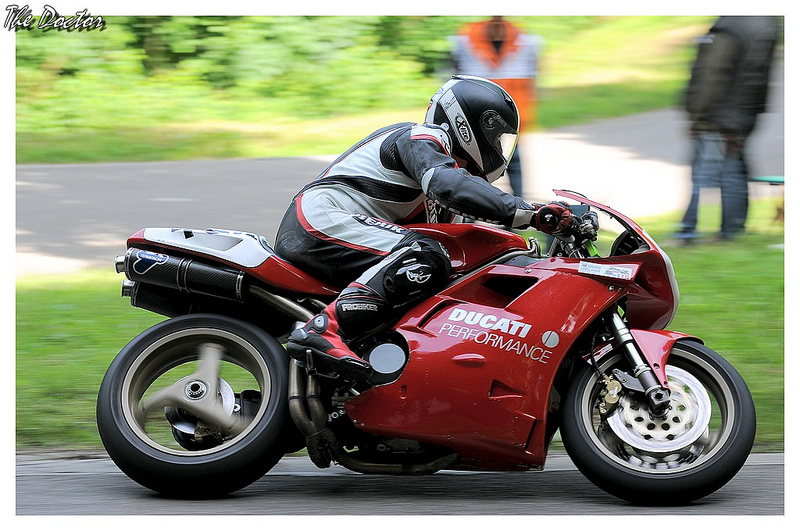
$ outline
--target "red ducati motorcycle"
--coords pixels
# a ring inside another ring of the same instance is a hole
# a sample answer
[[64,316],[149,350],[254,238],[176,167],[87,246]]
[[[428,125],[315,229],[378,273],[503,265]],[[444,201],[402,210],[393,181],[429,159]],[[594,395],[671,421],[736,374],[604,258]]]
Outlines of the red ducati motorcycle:
[[340,287],[324,284],[280,258],[260,235],[237,231],[146,228],[129,237],[127,253],[116,260],[116,272],[125,273],[122,292],[134,306],[170,317],[135,337],[111,363],[100,388],[97,409],[98,429],[108,454],[125,474],[147,488],[175,497],[213,497],[240,489],[262,477],[285,455],[306,448],[308,456],[320,469],[336,464],[364,474],[430,474],[442,470],[526,471],[542,469],[557,430],[572,461],[591,482],[619,498],[647,505],[680,504],[704,497],[726,484],[742,467],[754,442],[756,419],[751,395],[743,379],[728,362],[695,337],[665,330],[678,308],[678,290],[670,259],[645,231],[626,216],[570,191],[555,191],[571,203],[577,222],[543,252],[537,240],[476,223],[413,226],[446,245],[452,260],[452,275],[445,289],[415,306],[389,329],[353,347],[375,370],[369,382],[354,384],[290,359],[282,345],[295,326],[310,319],[336,297]]

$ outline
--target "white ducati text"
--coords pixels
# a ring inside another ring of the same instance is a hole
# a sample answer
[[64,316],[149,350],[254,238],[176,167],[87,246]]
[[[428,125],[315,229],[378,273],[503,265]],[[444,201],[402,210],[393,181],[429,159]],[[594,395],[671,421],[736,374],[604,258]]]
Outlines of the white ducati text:
[[486,330],[499,331],[508,334],[514,335],[520,338],[525,338],[530,330],[532,325],[505,318],[499,318],[495,315],[472,311],[467,311],[456,307],[448,317],[448,321],[459,322],[469,325],[476,325]]

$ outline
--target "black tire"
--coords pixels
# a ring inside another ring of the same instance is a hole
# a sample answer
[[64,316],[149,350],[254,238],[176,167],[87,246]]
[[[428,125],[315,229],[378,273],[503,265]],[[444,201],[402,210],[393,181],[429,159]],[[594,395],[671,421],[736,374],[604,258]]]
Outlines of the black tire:
[[[605,391],[603,385],[598,385],[598,374],[588,365],[577,374],[563,402],[562,438],[566,450],[577,467],[593,483],[610,494],[637,504],[648,505],[683,505],[713,493],[732,479],[745,463],[754,442],[756,426],[755,408],[747,385],[730,363],[710,349],[696,342],[681,340],[674,345],[669,357],[667,372],[671,383],[673,408],[664,420],[653,422],[631,392],[605,420],[596,408]],[[600,369],[608,375],[614,367],[627,368],[620,355],[601,360]]]
[[[219,315],[198,314],[178,317],[162,322],[141,333],[122,349],[110,366],[100,387],[97,406],[97,424],[102,441],[110,457],[123,472],[141,485],[170,497],[193,498],[217,497],[245,487],[265,474],[284,455],[287,439],[295,437],[288,413],[288,355],[276,340],[258,328],[238,320]],[[208,391],[205,404],[215,404],[233,419],[235,404],[231,405],[231,385],[223,380],[231,374],[261,395],[255,406],[247,404],[252,416],[245,416],[238,426],[229,432],[198,414],[211,434],[193,446],[179,445],[164,414],[163,400],[170,400],[175,409],[198,399],[189,392],[190,385],[204,389],[201,367],[214,368],[216,363],[218,390],[213,401]],[[186,397],[172,396],[182,390]],[[210,358],[201,356],[201,352],[212,353]],[[162,395],[151,394],[160,389]],[[163,393],[171,396],[162,400]]]

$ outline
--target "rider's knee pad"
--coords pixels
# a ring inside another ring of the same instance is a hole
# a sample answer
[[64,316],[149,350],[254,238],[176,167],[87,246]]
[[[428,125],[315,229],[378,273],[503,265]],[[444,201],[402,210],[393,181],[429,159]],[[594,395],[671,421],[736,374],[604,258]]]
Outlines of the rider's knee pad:
[[391,254],[381,262],[363,274],[356,282],[368,287],[382,297],[391,308],[403,307],[433,293],[443,284],[450,274],[450,260],[446,250],[439,242],[415,233],[397,245]]
[[411,305],[436,292],[444,284],[450,273],[450,260],[446,250],[439,242],[415,233],[412,237],[406,238],[383,260],[365,272],[341,293],[336,304],[338,319],[348,333],[355,335],[356,330],[365,334],[370,334],[388,324],[398,317]]

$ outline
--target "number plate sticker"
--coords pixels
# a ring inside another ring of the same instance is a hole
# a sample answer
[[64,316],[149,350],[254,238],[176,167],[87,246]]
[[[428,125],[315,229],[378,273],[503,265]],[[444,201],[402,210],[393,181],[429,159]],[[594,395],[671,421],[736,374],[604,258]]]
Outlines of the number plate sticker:
[[625,280],[631,280],[633,277],[635,272],[634,268],[614,265],[601,264],[589,262],[580,262],[578,271],[581,273]]

